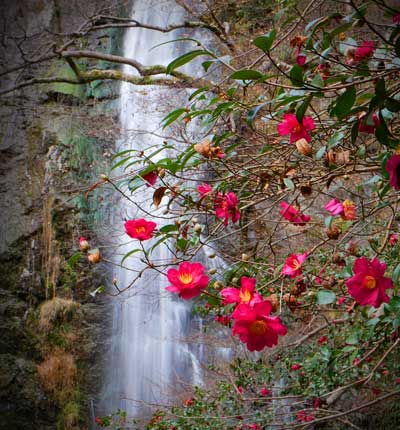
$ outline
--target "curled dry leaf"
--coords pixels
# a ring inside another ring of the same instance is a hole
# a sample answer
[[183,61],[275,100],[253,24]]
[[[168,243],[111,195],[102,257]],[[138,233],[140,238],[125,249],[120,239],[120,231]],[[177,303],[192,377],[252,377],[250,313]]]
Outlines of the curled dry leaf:
[[299,152],[300,153],[306,156],[310,156],[312,152],[312,150],[311,146],[307,141],[306,139],[302,138],[295,142],[296,147]]
[[163,187],[165,186],[157,188],[153,194],[153,204],[154,204],[156,208],[158,208],[160,204],[162,199],[164,196],[167,189],[167,187]]

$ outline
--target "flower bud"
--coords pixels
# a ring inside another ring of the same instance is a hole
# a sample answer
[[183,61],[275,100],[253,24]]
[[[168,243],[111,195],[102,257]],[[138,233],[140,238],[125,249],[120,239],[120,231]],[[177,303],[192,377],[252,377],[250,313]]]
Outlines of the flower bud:
[[198,222],[198,218],[194,217],[192,219],[192,223],[195,224],[199,223]]
[[100,175],[100,179],[102,179],[104,181],[109,181],[109,179],[107,175],[103,174]]
[[93,250],[88,254],[88,261],[93,264],[96,264],[100,262],[101,260],[100,250],[97,248]]
[[249,256],[247,254],[243,253],[241,256],[241,258],[243,261],[247,261],[249,260]]
[[84,237],[80,237],[79,242],[79,246],[81,251],[84,252],[88,251],[90,248],[90,246],[88,242]]
[[194,231],[199,235],[202,231],[202,226],[199,224],[195,224],[194,227]]
[[213,268],[211,269],[209,269],[208,272],[209,275],[213,275],[217,273],[217,269]]
[[158,172],[158,176],[161,178],[165,177],[166,172],[165,169],[160,169]]
[[212,254],[208,254],[207,257],[211,259],[215,258],[216,256],[216,254],[214,253],[210,253]]
[[311,146],[307,141],[306,139],[302,138],[295,142],[295,143],[297,150],[302,154],[306,156],[310,156],[312,152],[312,150]]

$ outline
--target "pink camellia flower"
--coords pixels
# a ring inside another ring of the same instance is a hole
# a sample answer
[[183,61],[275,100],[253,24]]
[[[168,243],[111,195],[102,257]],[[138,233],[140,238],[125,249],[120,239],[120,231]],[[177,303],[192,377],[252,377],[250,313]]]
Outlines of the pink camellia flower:
[[304,262],[308,256],[308,252],[304,252],[306,253],[295,255],[297,254],[292,254],[286,259],[285,263],[281,272],[281,274],[286,275],[292,278],[294,278],[298,276],[302,273],[302,269],[301,267]]
[[398,242],[398,235],[394,233],[390,235],[389,239],[389,243],[392,247],[393,246]]
[[343,204],[338,200],[336,199],[332,199],[324,206],[324,210],[325,209],[333,216],[338,215],[342,215],[344,212]]
[[342,218],[345,220],[356,220],[357,218],[355,204],[351,201],[347,199],[343,201],[343,209],[344,213],[342,214]]
[[284,218],[295,225],[297,225],[304,226],[311,218],[311,217],[301,213],[295,207],[290,205],[286,202],[284,202],[284,201],[280,203],[281,208],[280,213]]
[[375,133],[376,127],[380,125],[380,121],[376,113],[373,113],[372,118],[372,120],[373,124],[368,124],[367,121],[366,113],[363,114],[358,117],[360,121],[359,126],[359,130],[360,132],[364,132],[369,134],[373,134]]
[[197,296],[208,286],[208,276],[204,275],[204,266],[200,263],[195,262],[195,263],[184,262],[179,265],[178,269],[170,268],[167,273],[168,281],[172,284],[166,288],[166,290],[174,293],[178,293],[180,297],[187,300]]
[[147,186],[153,186],[156,182],[158,178],[158,175],[156,171],[153,171],[146,174],[142,175],[141,176],[144,181],[145,181]]
[[296,371],[300,369],[302,366],[301,364],[296,363],[292,365],[291,368],[292,371]]
[[356,48],[354,58],[356,62],[360,62],[373,56],[375,49],[375,43],[372,41],[363,41],[362,45]]
[[126,233],[129,236],[134,239],[137,239],[141,241],[147,240],[152,238],[153,232],[157,225],[156,223],[151,221],[147,221],[141,218],[142,219],[130,220],[126,221],[124,225]]
[[397,190],[399,190],[400,188],[400,155],[392,155],[387,162],[386,166],[386,170],[389,174],[389,182],[390,186],[391,186]]
[[392,18],[392,22],[395,24],[399,25],[400,23],[400,13],[395,14]]
[[282,136],[290,134],[290,144],[294,143],[303,137],[309,144],[311,141],[311,137],[308,132],[314,129],[315,125],[314,120],[310,117],[304,117],[302,123],[298,122],[295,114],[287,113],[283,116],[284,119],[282,123],[278,124],[277,128],[280,136]]
[[197,188],[198,192],[199,192],[200,196],[201,199],[205,198],[208,194],[212,192],[213,190],[212,186],[206,183],[202,183],[204,184],[200,184]]
[[350,295],[362,306],[370,305],[376,308],[378,307],[383,303],[389,303],[389,298],[384,291],[387,289],[393,288],[393,280],[383,276],[387,267],[386,263],[381,263],[376,257],[371,261],[364,257],[356,259],[353,268],[354,276],[347,280],[346,283]]
[[84,237],[80,237],[79,242],[79,246],[81,251],[84,252],[88,251],[90,248],[90,246],[88,242]]
[[241,285],[241,289],[230,287],[222,289],[220,293],[224,298],[223,304],[225,305],[233,303],[238,303],[236,304],[244,303],[252,305],[255,303],[262,302],[262,296],[258,293],[254,291],[255,289],[256,279],[254,278],[242,277],[240,280]]
[[232,218],[232,222],[235,223],[240,219],[240,211],[238,207],[239,202],[237,197],[234,192],[229,192],[224,195],[218,194],[215,200],[215,213],[218,218],[224,219],[224,224],[227,225],[230,218]]
[[233,335],[238,335],[241,341],[245,343],[249,351],[260,351],[266,347],[271,347],[278,344],[278,336],[286,335],[287,329],[282,323],[279,317],[271,317],[270,315],[272,308],[272,304],[267,300],[252,305],[248,304],[239,304],[232,315],[234,319],[234,323],[232,331]]
[[268,396],[272,394],[271,390],[270,390],[266,388],[261,388],[260,393],[260,395],[264,397]]

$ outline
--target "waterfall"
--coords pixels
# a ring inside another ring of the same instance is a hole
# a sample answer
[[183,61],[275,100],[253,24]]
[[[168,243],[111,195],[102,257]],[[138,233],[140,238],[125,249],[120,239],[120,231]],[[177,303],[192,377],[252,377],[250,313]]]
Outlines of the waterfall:
[[[149,404],[167,404],[169,398],[175,399],[178,392],[183,392],[181,384],[200,384],[202,377],[198,351],[185,341],[191,326],[190,304],[179,299],[164,290],[167,285],[167,279],[154,270],[147,270],[133,286],[114,300],[114,308],[111,352],[108,376],[101,408],[110,413],[120,408],[126,411],[129,416],[140,416],[150,412]],[[122,83],[120,97],[120,120],[123,136],[118,144],[118,151],[130,149],[143,150],[156,145],[161,146],[166,137],[162,133],[160,122],[167,113],[187,101],[188,91],[156,86],[136,86],[129,83]],[[145,65],[166,64],[179,55],[174,42],[152,50],[155,45],[180,37],[176,31],[166,34],[147,29],[133,28],[126,31],[124,43],[124,56],[135,59]],[[125,219],[145,218],[152,219],[145,213],[152,212],[159,227],[172,222],[162,205],[156,212],[152,203],[153,188],[143,186],[131,196],[136,205],[123,198],[114,210],[113,224],[116,231],[124,232],[123,223]],[[142,23],[164,27],[172,23],[183,22],[183,11],[171,0],[135,0],[133,8],[132,18]],[[131,270],[118,268],[113,272],[120,288],[127,286],[144,266],[139,251],[123,263]],[[137,241],[130,241],[128,236],[120,234],[117,239],[119,246],[114,261],[119,265],[122,255],[140,246]],[[150,257],[153,262],[167,261],[171,256],[166,246],[158,246]],[[131,66],[124,66],[124,72],[132,74],[136,72]],[[168,141],[179,147],[179,143],[169,136]],[[149,246],[150,241],[145,241],[144,246]],[[167,156],[164,151],[159,157]]]

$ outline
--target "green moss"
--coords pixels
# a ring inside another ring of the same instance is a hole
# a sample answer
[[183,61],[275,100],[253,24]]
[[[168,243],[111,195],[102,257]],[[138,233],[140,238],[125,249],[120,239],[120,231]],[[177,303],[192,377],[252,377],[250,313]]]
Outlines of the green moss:
[[[60,82],[60,83],[49,84],[47,88],[47,92],[52,93],[68,95],[80,100],[83,101],[86,99],[86,85],[81,85],[65,83]],[[54,62],[54,64],[49,70],[49,76],[54,76],[71,79],[76,79],[76,75],[68,64],[64,62],[60,63]],[[79,67],[85,70],[86,62],[79,62]]]

